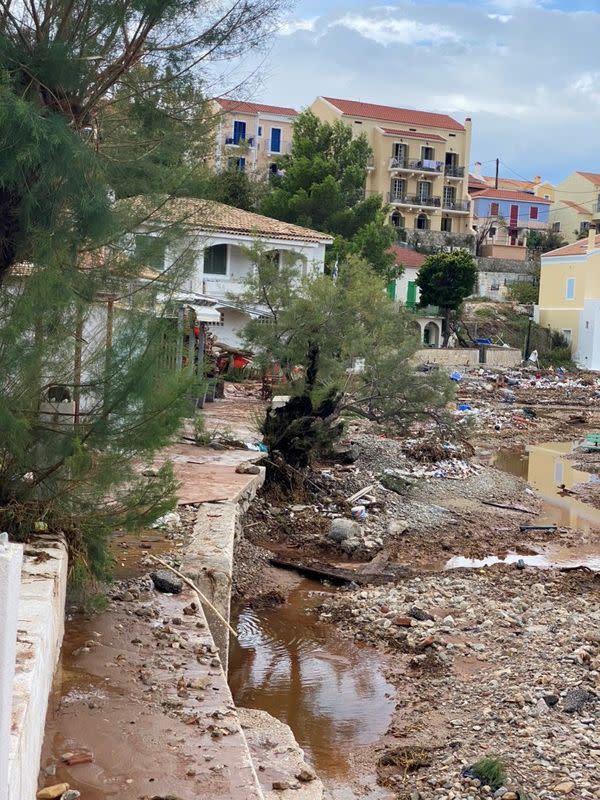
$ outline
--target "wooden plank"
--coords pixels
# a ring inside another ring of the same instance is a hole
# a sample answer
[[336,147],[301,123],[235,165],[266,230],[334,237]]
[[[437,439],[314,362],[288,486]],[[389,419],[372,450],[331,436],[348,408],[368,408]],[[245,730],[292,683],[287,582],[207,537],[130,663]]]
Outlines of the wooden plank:
[[482,500],[481,502],[482,504],[502,509],[514,511],[534,515],[538,515],[539,512],[525,507],[507,504],[499,503],[498,502]]

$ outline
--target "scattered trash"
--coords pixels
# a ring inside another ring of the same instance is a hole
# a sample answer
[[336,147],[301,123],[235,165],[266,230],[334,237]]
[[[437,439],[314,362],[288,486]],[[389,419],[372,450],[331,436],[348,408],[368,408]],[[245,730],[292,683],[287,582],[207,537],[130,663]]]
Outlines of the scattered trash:
[[367,513],[366,509],[364,505],[356,505],[351,510],[351,516],[356,520],[360,522],[364,522],[367,517]]
[[259,452],[268,453],[268,447],[264,443],[260,442],[246,442],[245,445],[248,450]]
[[450,378],[452,381],[459,382],[462,380],[462,374],[456,370],[451,373]]

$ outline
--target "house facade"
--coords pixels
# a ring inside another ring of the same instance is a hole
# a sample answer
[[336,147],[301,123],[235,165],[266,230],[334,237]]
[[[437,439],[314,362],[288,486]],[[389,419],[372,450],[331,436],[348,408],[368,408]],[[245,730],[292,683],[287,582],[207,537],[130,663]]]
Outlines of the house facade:
[[399,243],[392,246],[395,260],[395,266],[402,269],[402,273],[388,288],[388,292],[395,301],[411,310],[415,316],[415,321],[419,328],[420,339],[423,346],[430,347],[439,347],[442,341],[443,329],[443,319],[438,309],[433,307],[419,308],[420,290],[416,282],[419,271],[427,256]]
[[540,325],[561,332],[571,346],[574,361],[581,367],[593,370],[600,370],[600,238],[592,225],[586,238],[543,255],[541,263],[539,304],[536,308],[535,316]]
[[169,200],[149,218],[147,232],[141,230],[136,237],[136,248],[146,247],[160,239],[156,234],[157,224],[176,225],[179,232],[175,240],[157,253],[151,266],[161,272],[181,258],[189,265],[189,278],[181,290],[181,300],[198,312],[214,335],[217,341],[233,347],[241,347],[240,331],[251,316],[269,321],[271,311],[265,306],[257,306],[250,310],[240,308],[234,297],[245,291],[245,280],[255,267],[247,251],[257,242],[276,262],[294,265],[302,275],[324,273],[326,247],[334,241],[329,235],[212,201],[187,198]]
[[276,171],[278,158],[283,155],[290,152],[292,139],[293,122],[298,113],[294,108],[234,100],[229,98],[219,98],[214,101],[214,109],[217,120],[215,135],[214,165],[218,172],[231,167],[266,177],[269,171]]
[[471,138],[471,121],[468,117],[463,124],[448,115],[319,96],[311,106],[312,112],[323,121],[332,123],[338,120],[351,127],[354,135],[365,134],[374,154],[368,169],[366,184],[366,195],[381,194],[390,205],[390,223],[400,229],[416,229],[460,233],[470,233],[470,217],[467,185]]
[[549,226],[550,209],[551,201],[522,191],[489,188],[476,191],[471,195],[473,207],[473,226],[479,242],[479,255],[484,257],[501,258],[523,261],[527,260],[527,250],[526,243],[528,233],[533,230],[547,230]]
[[586,234],[591,224],[600,225],[600,174],[588,172],[576,171],[555,186],[554,201],[551,209],[550,218],[551,226],[554,231],[559,232],[566,242],[574,242],[578,237]]

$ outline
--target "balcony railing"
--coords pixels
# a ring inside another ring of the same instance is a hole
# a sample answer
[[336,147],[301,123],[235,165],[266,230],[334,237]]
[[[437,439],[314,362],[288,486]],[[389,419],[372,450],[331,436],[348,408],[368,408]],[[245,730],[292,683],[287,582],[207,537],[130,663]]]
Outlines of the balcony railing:
[[465,166],[459,166],[445,165],[445,176],[452,178],[464,178],[465,172]]
[[409,195],[392,192],[388,194],[388,203],[407,205],[421,207],[441,207],[442,203],[440,197],[415,195]]
[[390,161],[389,170],[395,170],[418,171],[424,172],[441,173],[444,165],[443,162],[439,161],[424,159],[401,159],[392,157]]
[[469,202],[464,200],[459,200],[444,198],[442,204],[444,209],[454,211],[466,212],[469,211]]

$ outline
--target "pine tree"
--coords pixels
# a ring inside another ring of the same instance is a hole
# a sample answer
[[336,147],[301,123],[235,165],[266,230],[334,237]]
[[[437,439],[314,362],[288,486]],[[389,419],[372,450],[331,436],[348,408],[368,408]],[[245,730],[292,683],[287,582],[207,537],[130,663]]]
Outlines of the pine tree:
[[[137,194],[176,193],[197,180],[212,124],[202,90],[209,65],[220,59],[238,58],[266,41],[281,0],[201,3],[194,0],[124,0],[118,3],[93,0],[15,3],[0,0],[0,529],[23,539],[39,528],[66,532],[71,546],[73,572],[90,571],[101,576],[107,567],[106,536],[114,528],[141,526],[173,504],[176,486],[169,467],[146,470],[157,450],[171,441],[189,407],[191,371],[172,368],[177,329],[175,294],[188,269],[184,252],[163,270],[161,258],[180,233],[177,225],[148,227],[148,206],[114,201]],[[69,398],[76,406],[76,417],[58,418],[59,400]],[[145,226],[145,237],[133,233]]]

